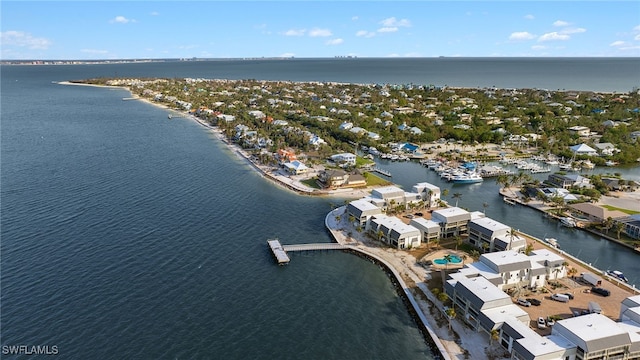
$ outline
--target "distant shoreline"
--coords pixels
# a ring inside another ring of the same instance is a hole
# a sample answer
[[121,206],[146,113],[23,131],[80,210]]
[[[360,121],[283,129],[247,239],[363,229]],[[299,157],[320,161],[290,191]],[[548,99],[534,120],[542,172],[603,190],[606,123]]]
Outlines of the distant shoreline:
[[333,190],[325,190],[310,188],[296,181],[285,178],[272,172],[251,160],[250,155],[245,152],[238,146],[227,140],[220,132],[217,127],[211,125],[199,118],[181,110],[173,109],[164,104],[153,102],[146,98],[136,95],[126,86],[103,85],[66,81],[62,81],[57,84],[64,85],[73,85],[103,88],[120,89],[128,91],[131,97],[126,100],[138,100],[165,110],[175,112],[179,114],[183,117],[191,120],[211,131],[214,132],[219,140],[227,145],[227,148],[238,156],[246,161],[251,168],[263,177],[271,181],[284,188],[301,195],[324,197],[355,198],[360,198],[370,195],[371,188],[361,189],[354,189],[348,188]]

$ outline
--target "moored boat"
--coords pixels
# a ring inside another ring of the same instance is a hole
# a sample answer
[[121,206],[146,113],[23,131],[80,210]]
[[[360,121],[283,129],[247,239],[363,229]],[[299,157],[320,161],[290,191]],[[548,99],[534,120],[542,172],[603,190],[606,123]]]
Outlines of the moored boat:
[[615,270],[608,270],[606,271],[607,275],[608,275],[617,279],[624,282],[628,282],[628,280],[621,271]]
[[465,184],[478,183],[483,181],[483,179],[479,174],[475,173],[464,173],[466,174],[462,174],[454,176],[451,181],[455,184]]
[[544,238],[544,242],[545,242],[551,246],[555,248],[559,248],[559,246],[556,239],[554,238]]
[[577,225],[574,219],[570,217],[564,217],[560,219],[561,224],[564,226],[572,228],[577,226],[575,225]]

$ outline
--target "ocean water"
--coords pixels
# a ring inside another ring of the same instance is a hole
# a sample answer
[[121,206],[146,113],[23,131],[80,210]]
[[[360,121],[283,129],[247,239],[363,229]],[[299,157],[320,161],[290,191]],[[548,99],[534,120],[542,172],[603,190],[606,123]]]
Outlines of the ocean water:
[[[243,78],[439,84],[424,77],[411,80],[411,71],[436,65],[414,61],[397,63],[381,60],[358,61],[315,60],[288,62],[256,61],[54,66],[5,66],[1,67],[0,257],[1,345],[55,345],[64,359],[296,358],[315,359],[347,359],[434,358],[430,350],[384,272],[375,265],[353,255],[337,252],[295,254],[288,267],[276,267],[265,241],[276,236],[284,243],[329,242],[323,218],[337,200],[297,196],[264,180],[200,125],[186,119],[167,120],[164,110],[138,101],[122,101],[127,91],[54,84],[58,81],[104,76]],[[494,184],[466,187],[460,204],[479,211],[485,198],[492,202],[486,214],[524,231],[555,230],[552,224],[541,224],[538,215],[521,210],[520,217],[496,204]],[[603,262],[616,263],[632,279],[640,274],[635,259],[606,241],[585,238]],[[428,170],[416,164],[381,164],[394,173],[394,180],[405,187],[419,181],[430,181]],[[567,89],[584,83],[596,89],[626,91],[628,76],[615,75],[623,66],[616,66],[608,78],[619,79],[615,89],[599,76],[566,84]],[[509,72],[501,78],[494,68],[477,86],[517,83]],[[528,86],[551,88],[556,74],[552,70],[546,79]],[[458,64],[458,72],[469,67]],[[389,71],[374,71],[381,66]]]

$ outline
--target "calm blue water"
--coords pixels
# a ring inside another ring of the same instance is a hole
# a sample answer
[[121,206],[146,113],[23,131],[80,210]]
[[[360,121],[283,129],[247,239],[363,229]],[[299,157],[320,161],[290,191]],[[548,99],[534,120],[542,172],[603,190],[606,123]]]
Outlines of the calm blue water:
[[[1,317],[2,345],[57,345],[63,358],[79,359],[166,358],[261,358],[350,359],[431,358],[431,352],[384,273],[374,265],[350,254],[337,253],[295,255],[289,267],[276,267],[265,243],[268,237],[278,237],[285,243],[330,241],[322,222],[333,200],[297,196],[263,180],[200,126],[188,120],[166,121],[166,111],[138,102],[121,100],[129,94],[121,90],[56,85],[52,81],[108,76],[245,78],[410,83],[400,66],[372,75],[372,62],[344,62],[308,60],[312,62],[281,62],[120,64],[116,65],[2,67],[0,193]],[[555,229],[536,213],[501,207],[493,201],[486,214],[537,236],[540,229]],[[608,242],[588,239],[580,257],[598,253],[600,262],[629,263],[628,255]],[[394,173],[394,180],[404,186],[430,180],[429,171],[417,164],[382,164]],[[480,210],[483,200],[496,198],[497,185],[483,184],[465,188],[459,205]],[[501,79],[493,73],[477,86],[492,86],[511,81],[511,74]],[[632,280],[640,274],[636,263],[618,267]],[[571,241],[582,242],[582,234],[570,239],[555,235],[564,249]],[[606,91],[607,85],[597,78],[590,85]],[[439,83],[420,78],[413,83]],[[551,71],[548,82],[557,81]]]

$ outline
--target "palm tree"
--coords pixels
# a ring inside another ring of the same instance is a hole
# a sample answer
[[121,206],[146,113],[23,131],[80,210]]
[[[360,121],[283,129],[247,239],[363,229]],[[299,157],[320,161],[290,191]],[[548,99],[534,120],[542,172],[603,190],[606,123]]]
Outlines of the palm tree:
[[448,195],[449,191],[449,189],[444,189],[442,192],[442,196],[445,197]]
[[376,233],[376,234],[378,241],[382,241],[382,236],[383,238],[384,232],[382,230],[378,230]]
[[615,227],[617,235],[617,239],[620,240],[621,234],[621,233],[625,228],[625,224],[622,222],[616,222],[615,225]]
[[456,199],[456,206],[455,204],[456,208],[458,205],[458,201],[462,196],[462,194],[460,193],[454,193],[452,196],[452,198]]
[[465,261],[469,258],[468,257],[466,254],[464,254],[461,256],[462,260],[462,265],[464,266]]
[[445,271],[448,270],[448,265],[452,260],[452,255],[450,254],[448,254],[443,257],[443,258],[445,261]]
[[534,249],[533,244],[529,243],[526,247],[524,251],[525,255],[529,256]]
[[605,221],[603,223],[604,228],[605,228],[607,233],[609,233],[610,229],[613,227],[614,221],[612,217],[607,217]]
[[458,235],[455,236],[456,245],[455,249],[458,250],[458,248],[462,243],[462,238]]
[[490,333],[490,344],[491,346],[493,341],[497,341],[499,338],[499,331],[496,329],[492,329]]
[[457,315],[454,308],[452,307],[451,307],[446,310],[446,313],[448,317],[449,323],[448,322],[449,328],[450,332],[451,330],[451,322],[456,316]]

